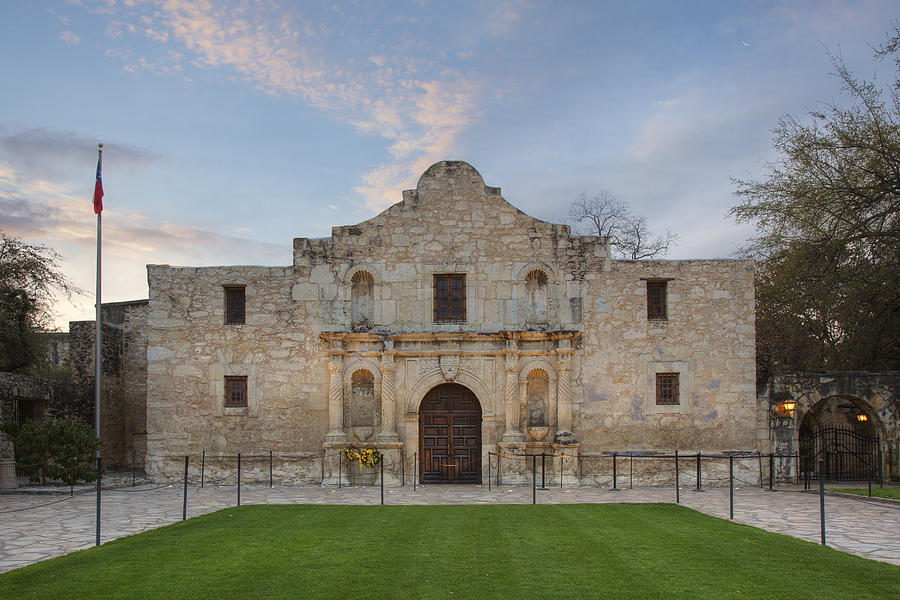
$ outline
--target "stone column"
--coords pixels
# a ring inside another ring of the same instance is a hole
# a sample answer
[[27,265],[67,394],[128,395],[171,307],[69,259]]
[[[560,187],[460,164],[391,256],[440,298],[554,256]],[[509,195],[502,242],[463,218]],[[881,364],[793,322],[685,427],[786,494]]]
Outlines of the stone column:
[[343,357],[340,355],[332,355],[329,361],[330,381],[328,401],[328,407],[329,429],[326,435],[326,444],[341,444],[347,442],[347,437],[343,430]]
[[518,355],[515,340],[508,340],[507,345],[507,351],[505,363],[505,431],[502,437],[502,441],[507,442],[522,441],[524,437],[520,424],[521,403],[518,378]]
[[570,387],[571,356],[573,351],[568,340],[560,340],[560,346],[557,350],[557,367],[558,371],[557,390],[557,431],[554,441],[558,443],[571,443],[575,441],[574,435],[571,430],[572,424],[571,394]]
[[395,420],[396,406],[394,384],[394,357],[392,352],[385,352],[382,357],[381,368],[381,428],[377,436],[377,441],[398,441],[399,438],[396,431]]

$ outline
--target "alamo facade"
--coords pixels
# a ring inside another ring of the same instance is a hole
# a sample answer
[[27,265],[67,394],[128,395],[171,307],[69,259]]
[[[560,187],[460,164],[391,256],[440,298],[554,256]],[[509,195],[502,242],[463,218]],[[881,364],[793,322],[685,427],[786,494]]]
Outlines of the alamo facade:
[[146,470],[156,478],[176,477],[183,469],[183,456],[205,454],[207,472],[234,471],[229,457],[273,452],[283,459],[284,477],[293,481],[336,482],[343,447],[378,448],[385,456],[385,479],[391,483],[415,468],[420,482],[477,482],[486,478],[488,452],[504,455],[503,482],[524,481],[526,462],[514,460],[521,454],[553,454],[551,467],[584,484],[598,483],[573,459],[618,450],[708,452],[766,452],[769,447],[768,407],[759,407],[756,392],[753,262],[739,260],[613,261],[607,238],[571,235],[570,226],[539,221],[514,208],[466,162],[444,161],[431,166],[397,204],[359,225],[334,227],[328,239],[295,238],[291,267],[236,266],[191,268],[148,265],[149,305],[140,305],[146,317]]

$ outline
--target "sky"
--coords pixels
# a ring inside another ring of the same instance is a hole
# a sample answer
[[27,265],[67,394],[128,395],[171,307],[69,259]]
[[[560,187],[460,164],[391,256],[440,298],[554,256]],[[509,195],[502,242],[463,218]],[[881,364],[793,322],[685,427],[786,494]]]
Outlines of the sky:
[[69,320],[93,319],[96,225],[91,203],[98,143],[103,142],[103,302],[147,298],[146,264],[201,265],[290,265],[293,237],[328,237],[332,226],[362,222],[400,200],[429,165],[441,160],[466,160],[513,205],[537,218],[565,223],[569,205],[580,193],[612,192],[659,233],[669,230],[680,236],[670,259],[732,257],[753,233],[752,225],[735,223],[727,211],[735,204],[733,179],[761,178],[776,158],[771,132],[785,115],[803,116],[843,97],[828,54],[839,56],[859,77],[891,79],[892,62],[873,60],[873,51],[900,16],[895,0],[548,2],[538,0],[305,2],[281,0],[35,0],[0,4],[0,230],[61,253],[63,270],[85,293],[57,302],[55,321],[64,331]]

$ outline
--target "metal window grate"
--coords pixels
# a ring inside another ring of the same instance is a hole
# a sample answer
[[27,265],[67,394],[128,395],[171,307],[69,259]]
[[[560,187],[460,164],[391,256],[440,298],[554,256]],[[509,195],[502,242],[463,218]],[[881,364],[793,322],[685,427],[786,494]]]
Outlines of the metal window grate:
[[656,405],[679,405],[679,373],[656,373]]
[[224,286],[225,296],[225,324],[245,324],[245,288],[242,286]]
[[247,381],[247,376],[225,376],[225,390],[224,407],[229,408],[242,408],[248,406]]
[[647,281],[647,316],[649,320],[663,320],[667,319],[666,303],[667,287],[667,281]]
[[442,274],[434,276],[434,322],[457,322],[466,320],[466,293],[465,274]]

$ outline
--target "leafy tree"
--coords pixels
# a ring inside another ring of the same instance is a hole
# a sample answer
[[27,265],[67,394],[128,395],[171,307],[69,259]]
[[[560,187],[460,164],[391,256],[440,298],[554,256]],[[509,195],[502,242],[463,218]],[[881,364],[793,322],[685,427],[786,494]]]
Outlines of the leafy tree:
[[99,443],[91,426],[82,422],[70,420],[37,421],[29,420],[20,426],[12,422],[4,422],[0,429],[10,437],[15,447],[17,469],[34,482],[46,483],[47,479],[58,480],[71,484],[79,480],[92,481],[96,480],[96,471],[94,465],[94,455]]
[[[900,76],[894,81],[892,89],[885,90],[875,81],[859,81],[838,57],[830,56],[847,102],[825,104],[821,111],[811,111],[807,120],[791,116],[783,117],[774,131],[774,145],[781,158],[768,166],[768,173],[762,180],[735,180],[738,203],[731,211],[739,222],[755,222],[758,234],[744,251],[759,261],[756,280],[758,363],[761,371],[797,369],[846,369],[871,370],[900,369],[900,153]],[[878,58],[897,53],[900,48],[900,29],[896,25],[886,44],[875,51]],[[900,74],[900,57],[894,62]]]
[[590,195],[585,191],[571,203],[569,211],[569,219],[591,234],[609,238],[611,247],[617,254],[619,258],[634,260],[647,259],[666,255],[677,239],[677,235],[667,231],[665,236],[655,237],[649,230],[645,216],[632,216],[628,204],[620,200],[608,190],[602,190],[597,195]]
[[41,361],[44,357],[41,346],[40,332],[50,327],[51,305],[55,293],[61,293],[68,298],[79,291],[60,270],[61,256],[47,246],[26,244],[20,239],[0,231],[0,371],[11,371],[24,368]]

